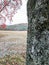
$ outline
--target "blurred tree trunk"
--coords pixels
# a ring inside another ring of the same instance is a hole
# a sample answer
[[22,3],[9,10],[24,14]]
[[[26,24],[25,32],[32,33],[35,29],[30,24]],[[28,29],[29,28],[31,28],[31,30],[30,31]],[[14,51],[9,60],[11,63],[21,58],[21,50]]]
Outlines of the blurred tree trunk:
[[26,59],[26,65],[49,65],[49,0],[28,0],[27,7],[28,23],[28,29],[27,42],[27,46]]

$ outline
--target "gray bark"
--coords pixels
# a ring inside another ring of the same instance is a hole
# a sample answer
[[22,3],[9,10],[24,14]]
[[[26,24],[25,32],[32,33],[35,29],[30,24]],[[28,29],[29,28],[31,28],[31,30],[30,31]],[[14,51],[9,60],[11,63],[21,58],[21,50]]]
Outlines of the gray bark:
[[49,65],[49,0],[28,0],[27,6],[27,10],[28,22],[28,32],[27,35],[28,33],[27,38],[27,46],[26,59],[26,65]]

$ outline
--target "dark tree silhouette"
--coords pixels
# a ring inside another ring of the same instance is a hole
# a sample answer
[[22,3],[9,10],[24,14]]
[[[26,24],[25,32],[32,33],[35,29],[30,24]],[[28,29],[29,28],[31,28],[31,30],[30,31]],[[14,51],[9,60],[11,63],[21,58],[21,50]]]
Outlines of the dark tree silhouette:
[[28,22],[28,33],[27,36],[28,34],[27,39],[27,46],[26,59],[26,65],[49,65],[49,0],[28,0],[27,6],[27,10]]

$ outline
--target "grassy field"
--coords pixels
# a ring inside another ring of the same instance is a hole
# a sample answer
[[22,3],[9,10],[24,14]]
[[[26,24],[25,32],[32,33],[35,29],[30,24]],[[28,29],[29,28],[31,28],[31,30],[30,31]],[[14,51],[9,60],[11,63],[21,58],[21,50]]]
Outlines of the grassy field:
[[0,65],[25,65],[25,61],[26,53],[26,46],[27,42],[26,44],[27,36],[27,31],[1,31],[0,29]]

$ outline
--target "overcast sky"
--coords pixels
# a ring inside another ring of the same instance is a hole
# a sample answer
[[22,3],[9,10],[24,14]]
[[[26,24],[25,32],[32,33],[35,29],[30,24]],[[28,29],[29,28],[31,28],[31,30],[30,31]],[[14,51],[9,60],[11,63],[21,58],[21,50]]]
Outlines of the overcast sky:
[[14,16],[13,18],[13,22],[11,23],[9,22],[5,23],[9,25],[10,24],[18,24],[23,23],[27,23],[27,12],[26,8],[27,10],[26,6],[27,0],[22,0],[22,6],[21,7]]

